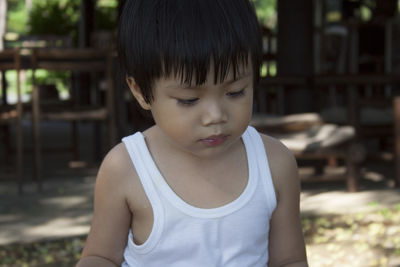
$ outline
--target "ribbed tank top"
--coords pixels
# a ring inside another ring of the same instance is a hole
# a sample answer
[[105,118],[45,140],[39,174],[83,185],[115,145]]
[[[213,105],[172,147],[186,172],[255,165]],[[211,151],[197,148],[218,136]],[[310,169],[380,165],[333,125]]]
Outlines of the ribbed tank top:
[[188,204],[177,195],[169,186],[158,169],[148,149],[143,135],[139,132],[122,139],[125,145],[152,207],[154,220],[152,230],[146,242],[140,245],[136,245],[133,240],[132,231],[130,230],[127,244],[124,253],[123,267],[158,267],[162,266],[183,267],[211,267],[215,266],[232,267],[250,267],[267,266],[268,258],[269,221],[276,206],[276,198],[265,149],[260,135],[255,129],[249,126],[242,136],[247,156],[249,175],[247,185],[239,197],[233,201],[221,207],[209,209],[198,208]]

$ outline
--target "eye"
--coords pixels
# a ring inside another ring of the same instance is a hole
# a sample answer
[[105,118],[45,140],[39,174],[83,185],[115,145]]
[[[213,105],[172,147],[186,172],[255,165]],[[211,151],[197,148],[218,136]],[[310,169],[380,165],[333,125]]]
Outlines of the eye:
[[190,99],[177,99],[177,101],[179,105],[188,106],[194,105],[198,100],[200,98],[194,98]]
[[243,96],[245,93],[245,89],[240,89],[242,90],[232,92],[228,92],[226,95],[230,97],[234,97],[232,98]]

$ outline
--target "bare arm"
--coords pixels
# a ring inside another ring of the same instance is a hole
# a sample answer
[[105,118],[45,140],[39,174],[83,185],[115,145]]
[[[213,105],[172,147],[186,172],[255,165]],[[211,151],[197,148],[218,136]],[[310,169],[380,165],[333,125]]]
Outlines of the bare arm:
[[299,202],[300,196],[300,184],[296,161],[291,152],[278,141],[267,136],[263,136],[263,140],[268,154],[269,163],[277,197],[277,206],[272,216],[270,224],[269,251],[270,258],[269,263],[269,267],[303,267],[308,266],[300,216]]
[[115,267],[119,266],[117,265],[113,262],[99,256],[87,256],[85,257],[84,257],[78,262],[77,267],[83,266],[88,267]]
[[90,231],[82,254],[82,259],[77,263],[77,267],[88,267],[95,266],[97,267],[120,266],[123,261],[123,253],[127,241],[128,233],[131,221],[131,213],[126,199],[128,184],[127,173],[127,167],[129,163],[127,154],[122,144],[119,144],[106,156],[100,168],[96,182],[94,202],[94,213]]

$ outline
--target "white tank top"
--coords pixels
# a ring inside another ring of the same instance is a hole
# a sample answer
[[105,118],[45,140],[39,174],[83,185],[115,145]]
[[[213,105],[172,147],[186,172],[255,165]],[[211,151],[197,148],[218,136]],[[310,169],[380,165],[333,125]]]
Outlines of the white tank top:
[[250,267],[267,266],[268,257],[269,222],[276,205],[276,198],[265,149],[260,135],[255,129],[249,126],[242,137],[247,155],[249,174],[247,186],[237,199],[221,207],[209,209],[198,208],[190,205],[180,198],[169,186],[159,171],[146,145],[144,137],[140,132],[122,139],[133,163],[153,210],[154,220],[152,230],[146,242],[140,245],[135,244],[130,230],[127,244],[124,253],[123,267],[159,267],[163,266],[180,267]]

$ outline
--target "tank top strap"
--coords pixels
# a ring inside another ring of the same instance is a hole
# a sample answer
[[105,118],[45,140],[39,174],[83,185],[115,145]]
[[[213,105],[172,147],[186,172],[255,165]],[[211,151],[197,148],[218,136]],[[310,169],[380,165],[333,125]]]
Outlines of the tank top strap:
[[134,134],[123,138],[122,140],[125,145],[128,152],[131,160],[135,168],[143,187],[145,192],[148,197],[155,195],[157,195],[155,189],[154,185],[152,181],[150,173],[149,174],[147,166],[148,164],[147,153],[145,153],[147,148],[145,146],[144,136],[139,132]]
[[257,130],[250,126],[245,133],[247,137],[252,145],[254,151],[255,151],[257,162],[257,166],[260,176],[260,181],[263,185],[266,193],[271,212],[274,210],[277,204],[277,201],[274,187],[271,173],[267,155],[265,148],[264,142],[263,142],[261,137]]
[[154,247],[161,234],[164,221],[164,211],[160,196],[153,181],[152,176],[151,169],[149,165],[152,161],[147,150],[145,139],[142,133],[138,132],[134,134],[123,138],[122,141],[125,145],[142,185],[146,195],[152,207],[154,220],[153,225],[153,230],[145,243],[139,246],[138,246],[131,241],[132,234],[130,231],[129,240],[131,246],[141,253],[146,253]]

